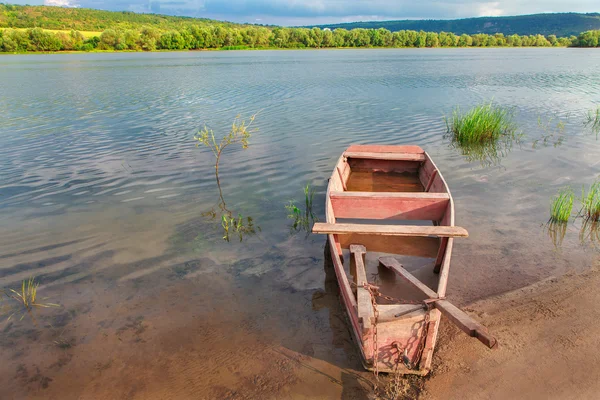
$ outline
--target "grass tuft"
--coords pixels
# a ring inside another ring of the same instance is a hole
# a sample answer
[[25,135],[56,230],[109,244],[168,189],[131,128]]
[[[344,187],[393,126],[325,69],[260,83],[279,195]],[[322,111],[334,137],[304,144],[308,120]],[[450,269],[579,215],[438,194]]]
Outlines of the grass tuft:
[[294,200],[290,200],[288,205],[284,206],[288,212],[288,218],[293,220],[293,224],[290,230],[294,231],[305,230],[308,235],[311,231],[311,220],[313,223],[319,220],[313,211],[313,201],[315,193],[315,189],[308,182],[304,188],[303,188],[305,196],[305,207],[304,211],[295,205]]
[[550,215],[551,213],[550,222],[568,222],[572,211],[574,199],[574,194],[571,188],[562,188],[558,193],[552,200],[551,204]]
[[600,179],[591,185],[589,190],[586,194],[585,188],[582,188],[582,198],[581,196],[582,208],[579,214],[588,220],[595,221],[600,221]]
[[500,106],[496,106],[492,102],[480,105],[473,108],[466,113],[462,113],[459,107],[455,108],[451,117],[445,119],[448,133],[452,133],[454,141],[461,145],[469,145],[485,143],[494,143],[503,138],[515,136],[516,126],[513,120],[514,114],[512,110]]
[[11,289],[3,291],[3,295],[10,300],[17,303],[20,310],[12,312],[7,319],[9,320],[17,313],[22,312],[20,319],[21,321],[26,314],[30,314],[33,319],[33,309],[39,307],[43,308],[56,307],[60,307],[60,305],[52,303],[40,303],[36,292],[40,283],[35,282],[34,276],[30,278],[22,281],[22,284],[20,290]]
[[600,106],[596,106],[598,107],[594,110],[589,110],[588,112],[587,119],[584,124],[587,127],[591,127],[591,130],[597,134],[600,132]]

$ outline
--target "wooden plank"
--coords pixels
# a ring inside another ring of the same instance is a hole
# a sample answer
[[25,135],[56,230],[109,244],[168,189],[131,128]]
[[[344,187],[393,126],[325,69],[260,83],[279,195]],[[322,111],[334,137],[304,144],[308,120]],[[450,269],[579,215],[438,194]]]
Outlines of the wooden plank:
[[433,172],[425,189],[425,192],[429,192],[436,176],[437,176],[438,172],[437,168],[436,170],[433,171]]
[[348,158],[358,158],[365,159],[386,160],[409,161],[421,162],[425,161],[425,156],[421,153],[386,153],[364,152],[352,152],[346,151],[343,155]]
[[[439,275],[438,287],[437,291],[440,296],[441,297],[445,296],[448,280],[453,246],[453,238],[448,238],[441,265]],[[447,226],[454,226],[454,206],[452,197],[449,191],[447,191],[450,195],[450,201],[444,216],[438,225]],[[437,176],[442,180],[445,187],[447,188],[442,176]]]
[[425,162],[420,164],[420,167],[418,172],[419,174],[419,178],[421,183],[424,188],[428,185],[430,178],[435,170],[438,170],[429,158]]
[[339,175],[343,189],[344,189],[345,192],[347,189],[346,183],[343,177],[343,175],[339,168],[340,167],[336,167],[336,169]]
[[410,161],[375,160],[354,158],[346,160],[353,171],[359,171],[382,172],[388,173],[390,172],[401,173],[408,173],[418,175],[418,171],[421,163],[412,161]]
[[352,152],[360,152],[383,153],[424,153],[424,151],[421,147],[414,145],[352,145],[345,151]]
[[439,274],[440,270],[444,257],[445,256],[448,242],[448,237],[443,237],[445,238],[442,238],[434,266],[434,273]]
[[[486,328],[474,320],[464,312],[452,304],[445,300],[436,300],[431,304],[447,317],[462,330],[470,336],[476,338],[490,348],[493,348],[496,344],[496,339],[489,334]],[[398,261],[391,257],[382,257],[378,259],[380,263],[388,268],[392,269],[414,286],[430,299],[434,299],[438,298],[438,294],[424,284],[402,267]]]
[[313,233],[322,234],[350,234],[354,233],[376,235],[405,236],[419,236],[426,237],[430,236],[445,237],[468,237],[468,233],[464,228],[452,226],[424,226],[402,225],[375,225],[369,224],[315,223],[312,230]]
[[424,320],[424,316],[426,311],[423,305],[405,304],[383,305],[378,305],[378,323],[401,321],[404,323],[418,322]]
[[419,369],[426,373],[431,367],[432,360],[433,356],[433,352],[437,339],[440,317],[440,311],[435,309],[430,311],[430,318],[425,345],[419,364]]
[[462,330],[470,336],[476,338],[488,347],[493,349],[497,344],[497,340],[492,336],[491,336],[486,328],[474,320],[463,311],[452,304],[445,300],[438,300],[432,304],[444,315],[448,318]]
[[402,266],[397,260],[392,257],[380,257],[379,262],[384,266],[394,271],[420,291],[428,298],[437,298],[438,294],[433,290],[424,284],[406,270]]
[[411,237],[403,236],[388,236],[359,234],[334,235],[339,239],[339,243],[342,248],[348,249],[351,244],[360,243],[372,252],[376,252],[400,254],[408,256],[435,258],[439,247],[440,238],[434,237],[425,237],[415,236]]
[[356,268],[357,300],[357,313],[360,322],[362,322],[364,332],[371,328],[375,317],[372,302],[371,295],[368,289],[363,286],[368,283],[366,273],[363,257],[366,253],[365,247],[361,245],[350,245],[350,251],[354,260]]
[[446,193],[436,193],[414,192],[370,192],[348,191],[330,191],[330,197],[343,198],[363,198],[384,199],[391,198],[409,200],[449,200],[450,196]]
[[445,296],[446,292],[449,275],[449,271],[451,260],[453,245],[453,238],[448,238],[448,241],[440,270],[439,276],[438,287],[437,291],[440,296],[441,297]]
[[429,220],[436,221],[442,218],[447,208],[449,197],[446,193],[413,193],[377,192],[343,192],[335,191],[330,193],[330,199],[332,203],[335,218],[368,219],[418,220]]

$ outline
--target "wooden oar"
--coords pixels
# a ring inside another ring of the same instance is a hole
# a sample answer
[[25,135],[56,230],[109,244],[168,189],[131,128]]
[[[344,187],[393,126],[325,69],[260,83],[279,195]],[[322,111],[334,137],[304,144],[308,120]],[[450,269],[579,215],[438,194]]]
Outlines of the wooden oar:
[[494,349],[497,345],[497,340],[489,334],[487,328],[477,322],[464,312],[446,300],[439,298],[438,294],[424,284],[406,270],[402,266],[397,260],[392,257],[380,257],[379,261],[383,266],[394,271],[429,298],[425,303],[437,309],[464,332],[470,336],[476,338],[488,347]]

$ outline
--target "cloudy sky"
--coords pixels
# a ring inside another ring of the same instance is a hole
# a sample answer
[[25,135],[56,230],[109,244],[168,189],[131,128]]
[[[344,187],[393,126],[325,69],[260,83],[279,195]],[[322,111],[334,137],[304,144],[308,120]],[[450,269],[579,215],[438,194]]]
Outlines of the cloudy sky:
[[303,25],[372,20],[409,19],[445,19],[484,16],[515,15],[548,12],[600,12],[600,0],[509,0],[497,1],[475,0],[13,0],[8,3],[60,5],[65,6],[75,6],[111,10],[125,10],[211,18],[239,22],[287,25]]

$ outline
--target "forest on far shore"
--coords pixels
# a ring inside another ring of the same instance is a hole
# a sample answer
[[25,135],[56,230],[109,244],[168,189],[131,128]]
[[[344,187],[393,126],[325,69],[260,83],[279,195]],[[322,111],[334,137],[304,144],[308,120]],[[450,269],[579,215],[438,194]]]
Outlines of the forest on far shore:
[[376,30],[356,29],[351,30],[337,29],[333,31],[316,28],[278,28],[252,27],[234,28],[210,25],[205,27],[192,26],[177,30],[162,31],[152,27],[145,27],[140,30],[107,29],[97,35],[84,34],[78,31],[53,31],[40,28],[24,29],[0,29],[0,52],[20,53],[25,52],[90,51],[100,50],[111,51],[199,50],[204,49],[221,49],[228,50],[282,48],[294,49],[313,48],[354,48],[377,47],[406,48],[465,47],[550,47],[554,46],[575,47],[599,47],[600,30],[584,32],[577,37],[559,38],[553,35],[533,35],[527,36],[495,34],[456,35],[449,33],[402,31],[393,33],[382,28]]
[[71,9],[55,7],[5,5],[0,3],[0,52],[20,53],[27,52],[84,51],[140,51],[222,49],[226,50],[280,48],[294,49],[313,48],[358,48],[379,47],[402,48],[471,47],[599,47],[600,30],[590,30],[576,36],[560,37],[553,35],[505,35],[501,33],[489,34],[480,33],[459,35],[447,32],[431,32],[408,30],[392,32],[384,28],[372,29],[344,29],[284,27],[236,24],[204,19],[82,9]]

